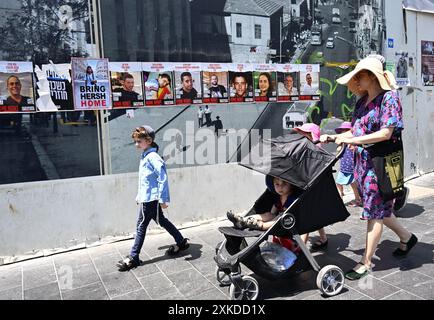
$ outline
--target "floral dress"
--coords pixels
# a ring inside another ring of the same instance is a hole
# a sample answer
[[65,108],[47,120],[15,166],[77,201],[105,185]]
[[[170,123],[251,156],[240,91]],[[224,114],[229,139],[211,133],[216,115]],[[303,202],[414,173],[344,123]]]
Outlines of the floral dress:
[[[354,115],[352,121],[352,133],[354,137],[367,135],[378,131],[383,128],[394,127],[394,131],[392,135],[392,139],[398,135],[403,128],[402,113],[402,106],[398,95],[396,91],[388,91],[377,96],[373,101],[366,105],[367,96],[361,99],[357,102]],[[371,158],[366,150],[361,145],[355,148],[354,161],[354,177],[357,182],[358,189],[363,199],[363,210],[360,218],[363,220],[382,219],[386,217],[390,217],[393,212],[393,200],[389,201],[384,201],[379,191],[378,181]]]

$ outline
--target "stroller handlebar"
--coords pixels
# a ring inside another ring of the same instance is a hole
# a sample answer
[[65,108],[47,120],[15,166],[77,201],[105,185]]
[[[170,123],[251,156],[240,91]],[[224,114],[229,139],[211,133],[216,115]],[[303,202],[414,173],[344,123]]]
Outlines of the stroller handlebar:
[[[339,145],[337,146],[337,150],[336,159],[340,159],[343,155],[347,147],[347,144],[343,143],[345,144]],[[316,145],[321,143],[321,141],[320,140],[316,140],[312,143]],[[329,137],[327,138],[327,142],[334,142],[335,140]],[[341,149],[338,148],[342,147],[341,148]]]

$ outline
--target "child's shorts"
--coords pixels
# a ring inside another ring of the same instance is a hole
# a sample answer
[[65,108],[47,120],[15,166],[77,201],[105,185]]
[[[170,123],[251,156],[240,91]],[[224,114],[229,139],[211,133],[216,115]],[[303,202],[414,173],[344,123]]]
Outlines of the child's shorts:
[[336,183],[340,185],[349,185],[354,182],[354,174],[348,173],[344,173],[339,171],[336,179]]

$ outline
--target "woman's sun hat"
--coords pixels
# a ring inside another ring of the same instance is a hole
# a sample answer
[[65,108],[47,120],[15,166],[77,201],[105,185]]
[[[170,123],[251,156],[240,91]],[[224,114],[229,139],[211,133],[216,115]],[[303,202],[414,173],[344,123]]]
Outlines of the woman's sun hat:
[[393,75],[390,71],[383,71],[383,65],[380,60],[374,57],[368,57],[363,59],[356,65],[355,69],[337,80],[338,84],[347,85],[350,80],[358,73],[363,70],[367,70],[373,73],[377,78],[382,89],[389,91],[390,90],[395,90],[399,88],[396,83],[395,77]]
[[352,127],[351,122],[346,121],[342,123],[339,127],[335,128],[335,132],[338,134],[339,134],[345,131],[350,130],[351,130]]

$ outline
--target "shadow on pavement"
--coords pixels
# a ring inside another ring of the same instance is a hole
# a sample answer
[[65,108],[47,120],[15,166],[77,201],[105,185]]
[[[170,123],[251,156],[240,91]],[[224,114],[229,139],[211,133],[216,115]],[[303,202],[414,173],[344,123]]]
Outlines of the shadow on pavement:
[[[396,258],[391,254],[399,245],[398,243],[390,240],[384,240],[379,244],[375,255],[379,257],[380,259],[373,258],[372,262],[374,263],[373,271],[380,271],[389,270],[395,268],[399,268],[400,271],[416,269],[421,267],[426,264],[434,264],[434,245],[422,242],[418,242],[412,249],[408,256],[400,258]],[[356,254],[363,255],[364,249],[352,251]]]
[[[170,259],[179,258],[185,257],[185,260],[190,261],[195,260],[201,257],[202,255],[202,247],[204,247],[200,244],[190,243],[190,245],[188,249],[184,251],[179,252],[179,254],[171,256],[166,253],[162,256],[156,257],[152,259],[145,261],[142,262],[141,265],[142,266]],[[162,246],[157,249],[159,250],[168,249],[171,245],[165,245],[167,246]]]
[[414,203],[407,203],[407,205],[395,214],[397,217],[404,218],[412,218],[417,216],[425,212],[425,211],[424,207]]

